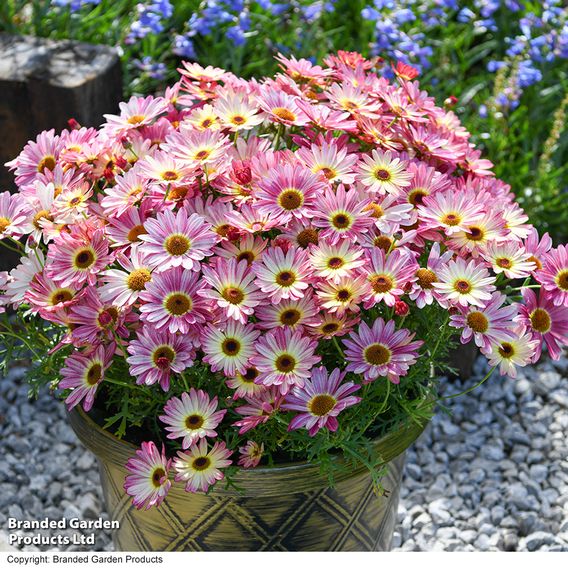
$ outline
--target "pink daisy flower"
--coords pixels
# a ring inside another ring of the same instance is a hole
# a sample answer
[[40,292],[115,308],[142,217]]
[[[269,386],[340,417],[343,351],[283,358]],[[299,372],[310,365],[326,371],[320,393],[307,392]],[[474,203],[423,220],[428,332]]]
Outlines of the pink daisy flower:
[[307,118],[296,102],[301,99],[287,94],[282,91],[277,91],[266,86],[257,98],[257,102],[262,110],[263,110],[271,121],[290,126],[302,126],[307,123]]
[[181,447],[185,450],[203,438],[217,436],[215,429],[221,422],[227,410],[217,411],[218,401],[217,396],[211,400],[206,392],[192,388],[189,393],[183,392],[180,398],[174,397],[168,400],[164,408],[164,415],[159,417],[161,421],[168,425],[165,429],[170,433],[166,436],[170,439],[183,438]]
[[49,249],[46,268],[46,275],[51,278],[62,286],[78,286],[86,283],[91,286],[95,284],[98,274],[110,263],[112,258],[109,254],[108,245],[102,230],[96,230],[88,243],[67,233],[61,233]]
[[40,133],[37,137],[35,141],[28,142],[18,157],[6,164],[7,167],[15,171],[17,186],[23,186],[31,184],[38,176],[48,170],[53,171],[57,164],[61,148],[60,136],[56,135],[54,129]]
[[367,279],[363,276],[359,276],[355,278],[343,278],[337,281],[323,281],[318,285],[318,289],[316,293],[320,301],[322,309],[334,313],[343,313],[346,311],[357,312],[361,311],[359,305],[363,299],[368,298],[371,293],[371,288]]
[[533,339],[522,327],[518,327],[513,330],[514,337],[510,339],[504,339],[492,345],[491,351],[486,354],[490,365],[495,367],[499,365],[499,371],[501,375],[508,375],[514,379],[517,373],[516,368],[525,366],[532,361],[540,341]]
[[440,256],[440,247],[439,243],[434,243],[429,254],[426,268],[420,267],[415,272],[416,279],[412,284],[412,288],[409,294],[409,298],[415,301],[418,308],[422,309],[426,305],[432,305],[434,298],[434,288],[433,283],[438,281],[437,272],[438,268],[448,262],[453,256],[453,251],[447,251]]
[[32,313],[38,313],[45,319],[50,319],[49,313],[64,310],[77,301],[78,288],[72,286],[62,287],[57,284],[47,277],[42,273],[38,273],[28,285],[28,289],[25,293],[24,300],[30,303],[30,308]]
[[453,189],[446,192],[438,192],[431,196],[424,197],[423,204],[418,206],[419,217],[424,228],[443,229],[448,236],[462,231],[467,231],[468,227],[480,219],[483,215],[483,211],[480,204],[476,202],[475,197],[472,193],[466,192],[457,192]]
[[290,422],[288,430],[292,430],[304,427],[308,430],[309,435],[313,436],[324,427],[335,433],[338,427],[337,417],[341,411],[360,402],[361,398],[351,395],[361,388],[352,382],[341,383],[346,376],[338,368],[334,369],[329,376],[326,367],[313,368],[311,379],[306,379],[302,388],[296,387],[287,395],[284,404],[280,407],[285,410],[289,410],[299,412]]
[[77,345],[95,344],[105,340],[113,340],[116,335],[123,338],[128,337],[129,332],[125,325],[128,316],[127,311],[119,308],[111,303],[106,303],[101,300],[97,289],[88,287],[77,301],[70,306],[69,322],[73,325],[72,334],[73,342]]
[[127,494],[133,497],[133,503],[137,509],[147,509],[161,504],[167,495],[171,486],[171,482],[168,478],[172,460],[166,458],[164,446],[161,455],[153,442],[143,442],[140,449],[136,450],[136,456],[129,459],[125,468],[131,473],[125,477],[124,489]]
[[185,452],[178,452],[177,456],[174,461],[174,467],[176,471],[175,481],[186,482],[185,489],[188,492],[195,493],[199,491],[206,492],[211,485],[224,478],[224,473],[220,470],[231,465],[231,460],[228,459],[232,452],[226,448],[225,442],[216,442],[212,449],[208,451],[207,441],[203,439],[198,443]]
[[284,299],[298,299],[302,297],[309,286],[310,271],[310,263],[306,252],[300,249],[290,248],[285,254],[280,247],[273,247],[263,253],[261,260],[252,264],[252,269],[256,276],[256,284],[262,291],[268,295],[273,303],[277,303]]
[[164,98],[149,96],[145,98],[132,96],[128,102],[123,102],[119,103],[120,115],[107,114],[103,115],[107,122],[105,129],[113,136],[119,136],[133,129],[137,129],[152,123],[161,115],[167,111],[167,103]]
[[138,296],[143,304],[140,308],[142,321],[152,324],[159,330],[167,329],[171,333],[179,332],[194,335],[198,332],[192,327],[197,323],[204,323],[210,315],[208,303],[199,295],[199,291],[205,286],[198,273],[178,267],[153,275],[152,281],[148,282],[144,291]]
[[498,243],[493,241],[489,243],[485,250],[481,252],[481,256],[490,263],[492,269],[495,274],[503,273],[508,278],[512,279],[525,278],[531,274],[536,268],[536,264],[528,259],[532,256],[517,242],[512,242]]
[[353,172],[353,167],[357,160],[357,156],[354,154],[347,155],[347,147],[340,148],[335,140],[330,142],[324,142],[320,145],[312,144],[310,148],[300,148],[297,152],[297,156],[310,170],[313,173],[321,176],[330,183],[339,182],[346,184],[352,184],[355,180],[355,176]]
[[242,373],[237,372],[234,377],[227,379],[226,383],[229,388],[234,389],[233,398],[235,400],[245,397],[255,397],[268,388],[255,382],[260,373],[255,367],[249,365]]
[[310,247],[310,261],[316,275],[323,279],[330,279],[338,281],[346,277],[351,277],[356,269],[363,266],[366,262],[363,249],[353,245],[347,240],[343,240],[338,243],[333,245],[322,242],[317,246]]
[[537,361],[541,357],[542,347],[542,342],[546,343],[550,356],[555,360],[559,360],[563,352],[562,346],[568,345],[568,307],[563,305],[555,305],[551,294],[544,290],[540,291],[538,297],[532,289],[524,287],[521,291],[524,303],[519,306],[519,316],[516,320],[524,325],[528,331],[532,333],[532,339],[538,340],[533,361]]
[[246,444],[238,449],[241,456],[237,464],[245,468],[252,468],[257,467],[261,460],[264,452],[264,443],[259,444],[251,440],[248,440]]
[[387,305],[392,307],[397,299],[404,294],[406,286],[416,280],[417,263],[413,255],[400,249],[393,250],[387,256],[381,248],[369,250],[368,255],[369,266],[363,266],[362,271],[370,285],[371,295],[364,304],[365,308],[369,308],[382,301]]
[[305,295],[299,299],[288,299],[280,301],[278,304],[260,305],[255,311],[255,316],[259,319],[257,324],[260,329],[269,330],[284,326],[294,330],[317,325],[319,321],[317,315],[319,311],[319,307],[315,300],[311,290],[307,289]]
[[261,257],[268,243],[260,237],[250,234],[246,234],[236,242],[223,241],[220,246],[215,248],[215,252],[216,256],[229,259],[234,257],[238,262],[245,260],[250,265]]
[[111,364],[115,348],[114,343],[106,347],[101,345],[83,352],[76,351],[67,358],[64,366],[61,370],[62,379],[58,385],[60,389],[73,389],[65,401],[69,411],[82,401],[83,409],[87,412],[92,408],[97,388],[104,378],[105,372]]
[[389,151],[383,152],[379,150],[375,149],[370,156],[366,154],[362,154],[362,161],[358,164],[359,173],[358,180],[366,187],[369,192],[379,193],[383,194],[387,193],[397,195],[401,193],[404,188],[410,185],[413,174],[407,171],[408,163]]
[[217,236],[201,216],[194,214],[189,216],[185,210],[181,209],[175,214],[168,210],[158,214],[157,219],[148,219],[144,225],[147,233],[139,236],[143,243],[142,250],[146,256],[147,262],[159,272],[175,267],[182,267],[188,270],[200,270],[199,261],[212,254],[212,250],[217,241]]
[[122,247],[122,252],[127,252],[129,247],[142,242],[140,237],[148,232],[144,224],[145,224],[151,212],[147,200],[144,205],[138,208],[132,207],[118,217],[109,217],[109,223],[106,228],[106,233],[111,241],[111,247]]
[[115,177],[115,185],[104,188],[104,196],[101,201],[101,205],[109,216],[118,217],[126,213],[141,201],[148,188],[148,181],[140,172],[139,166],[135,166],[124,174]]
[[495,289],[495,277],[490,276],[488,270],[474,259],[467,262],[462,257],[449,261],[447,265],[441,265],[437,272],[439,281],[431,283],[435,289],[441,305],[445,307],[452,304],[458,304],[462,306],[472,305],[480,307],[484,307],[491,298],[491,294]]
[[360,325],[357,332],[351,334],[349,339],[342,340],[346,348],[345,357],[348,362],[346,370],[358,374],[363,374],[365,382],[372,382],[380,376],[385,376],[392,382],[396,384],[400,382],[400,377],[406,375],[411,365],[416,362],[418,355],[418,349],[423,345],[423,341],[412,341],[415,334],[405,329],[395,330],[395,322],[391,319],[386,323],[381,317],[374,321],[372,329],[364,321]]
[[152,280],[151,269],[146,261],[144,256],[140,253],[138,245],[132,247],[129,256],[122,254],[117,255],[117,260],[122,269],[110,269],[102,273],[102,280],[104,284],[99,289],[101,299],[106,302],[110,302],[119,307],[130,306],[138,301],[140,293],[146,289],[146,285]]
[[137,333],[136,339],[130,341],[127,350],[130,355],[127,359],[130,374],[136,377],[137,384],[153,385],[158,382],[164,391],[169,390],[171,372],[181,373],[187,368],[193,366],[195,355],[192,339],[186,336],[178,334],[172,334],[167,331],[157,331],[147,326],[143,326]]
[[503,306],[507,296],[494,291],[489,302],[483,307],[470,307],[466,309],[462,308],[460,313],[450,316],[450,325],[463,330],[461,336],[461,343],[466,344],[474,337],[475,344],[485,353],[491,350],[492,345],[502,340],[514,338],[513,331],[517,325],[513,323],[518,311],[516,305]]
[[324,192],[325,185],[317,176],[304,167],[285,164],[274,169],[258,184],[258,188],[255,193],[256,205],[261,213],[268,214],[278,219],[279,223],[286,223],[293,218],[300,218],[311,217],[316,203],[316,198]]
[[251,363],[259,370],[260,374],[258,381],[266,386],[274,385],[280,387],[280,392],[284,395],[295,385],[302,387],[304,383],[304,379],[310,376],[310,372],[313,366],[322,359],[314,353],[318,343],[302,335],[300,331],[293,331],[288,328],[279,328],[260,337],[256,345],[257,354],[251,358]]
[[325,191],[323,198],[319,200],[317,209],[313,212],[313,225],[322,229],[318,235],[332,245],[344,238],[354,242],[360,239],[361,235],[368,231],[369,227],[373,225],[373,220],[368,209],[369,201],[362,198],[356,190],[346,191],[344,185],[339,185],[335,191],[329,188]]
[[553,243],[548,233],[544,233],[541,238],[540,238],[537,230],[533,226],[526,239],[524,245],[527,252],[531,254],[528,260],[535,263],[537,272],[542,269],[544,258],[547,252],[552,248]]
[[540,282],[545,290],[550,293],[554,305],[559,306],[563,305],[568,307],[568,245],[559,245],[556,249],[553,248],[543,256],[543,268],[535,274],[536,279]]
[[10,271],[8,279],[5,286],[5,294],[8,301],[13,304],[17,304],[23,300],[33,283],[43,275],[42,273],[45,262],[45,258],[43,253],[39,247],[30,252],[28,256],[22,256],[20,259],[20,264]]
[[0,240],[7,237],[18,238],[27,232],[29,224],[29,218],[28,209],[22,195],[18,194],[11,194],[7,191],[0,194]]
[[254,396],[246,396],[245,400],[247,404],[240,406],[235,409],[237,413],[244,417],[244,418],[234,423],[234,426],[239,428],[239,435],[242,435],[261,424],[265,424],[279,409],[284,397],[281,393],[278,387],[265,388],[264,390]]
[[255,276],[245,259],[239,262],[234,258],[228,260],[222,259],[217,259],[214,268],[204,265],[202,271],[204,280],[211,285],[214,289],[204,289],[199,293],[204,297],[213,300],[222,310],[225,318],[233,319],[245,324],[249,316],[253,314],[254,308],[260,304],[263,296],[259,292],[254,280]]
[[475,258],[480,256],[481,252],[486,249],[489,244],[494,241],[498,242],[503,240],[506,235],[505,222],[499,213],[495,213],[490,211],[473,223],[468,223],[464,229],[450,235],[448,246],[463,256],[470,254]]
[[250,325],[244,325],[234,320],[229,320],[224,330],[219,329],[209,324],[202,334],[201,341],[203,350],[205,354],[203,361],[209,363],[213,372],[221,370],[228,376],[234,377],[236,373],[245,373],[251,356],[255,353],[255,343],[260,333]]

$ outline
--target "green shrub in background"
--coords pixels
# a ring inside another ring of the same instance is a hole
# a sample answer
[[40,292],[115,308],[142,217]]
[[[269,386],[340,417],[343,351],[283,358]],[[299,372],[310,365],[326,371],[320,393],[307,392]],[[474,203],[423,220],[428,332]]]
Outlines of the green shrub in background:
[[529,2],[520,0],[477,0],[462,2],[455,0],[322,0],[316,1],[286,0],[188,0],[5,0],[0,3],[0,29],[12,33],[25,33],[54,38],[69,38],[118,46],[124,63],[125,94],[155,92],[175,77],[181,59],[222,67],[245,77],[266,75],[275,72],[277,52],[318,61],[331,51],[352,50],[410,64],[421,70],[421,82],[441,103],[447,99],[469,131],[475,133],[473,140],[495,164],[495,174],[510,184],[535,225],[551,234],[557,243],[568,240],[568,188],[567,169],[568,141],[564,131],[568,102],[568,8],[559,0]]

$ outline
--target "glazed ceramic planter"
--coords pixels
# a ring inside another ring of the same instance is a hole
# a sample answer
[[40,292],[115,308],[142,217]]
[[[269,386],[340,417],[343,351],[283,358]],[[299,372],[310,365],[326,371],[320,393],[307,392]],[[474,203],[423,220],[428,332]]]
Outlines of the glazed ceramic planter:
[[123,490],[127,461],[135,452],[135,446],[118,439],[100,427],[80,409],[70,412],[71,425],[82,443],[95,454],[99,462],[103,492],[109,516],[120,523],[120,528],[113,532],[115,548],[125,551],[364,551],[389,550],[396,520],[400,485],[405,451],[423,431],[425,425],[409,425],[376,441],[375,448],[389,467],[382,484],[388,492],[387,496],[376,496],[367,470],[363,468],[336,477],[334,488],[330,488],[316,465],[298,462],[271,468],[265,467],[240,471],[234,479],[241,491],[223,488],[222,481],[209,495],[185,493],[182,484],[174,484],[164,502],[157,508],[138,511]]

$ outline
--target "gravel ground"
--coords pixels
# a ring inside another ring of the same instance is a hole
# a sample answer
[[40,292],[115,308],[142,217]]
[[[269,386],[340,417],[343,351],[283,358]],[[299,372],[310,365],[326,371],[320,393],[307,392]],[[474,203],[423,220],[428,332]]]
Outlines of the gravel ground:
[[[454,550],[532,550],[568,551],[568,450],[566,439],[568,424],[568,359],[557,362],[543,362],[537,367],[524,369],[515,381],[495,375],[478,391],[448,402],[451,415],[439,412],[425,433],[408,453],[397,526],[393,544],[394,549],[403,551]],[[7,542],[9,533],[34,535],[36,531],[8,531],[7,519],[108,518],[103,511],[95,460],[78,442],[66,421],[64,406],[45,393],[35,402],[27,400],[27,388],[22,378],[25,371],[19,368],[0,380],[0,488],[0,551]],[[110,534],[98,530],[95,545],[46,546],[20,545],[23,550],[112,550]],[[449,383],[445,394],[458,392],[476,383],[485,371],[483,361],[478,359],[473,378],[466,383]],[[41,530],[46,535],[60,533]],[[69,530],[62,534],[81,532]]]

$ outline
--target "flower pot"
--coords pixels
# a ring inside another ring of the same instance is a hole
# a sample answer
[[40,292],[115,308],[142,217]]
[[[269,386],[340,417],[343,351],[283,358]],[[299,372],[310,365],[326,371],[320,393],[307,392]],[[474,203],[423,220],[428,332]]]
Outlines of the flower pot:
[[100,427],[81,410],[75,409],[70,414],[71,425],[82,443],[95,454],[99,462],[103,492],[109,516],[121,524],[113,533],[115,548],[125,551],[370,551],[389,549],[395,524],[405,449],[418,438],[426,425],[411,424],[375,441],[376,450],[387,464],[387,472],[382,483],[387,492],[387,496],[378,496],[374,491],[369,472],[362,467],[354,471],[336,475],[334,487],[330,489],[326,477],[322,476],[317,465],[299,462],[275,467],[264,467],[239,471],[234,479],[238,489],[225,487],[222,481],[208,495],[186,493],[181,484],[174,484],[165,500],[159,507],[148,510],[137,510],[123,489],[127,461],[135,452],[135,446],[118,439]]

